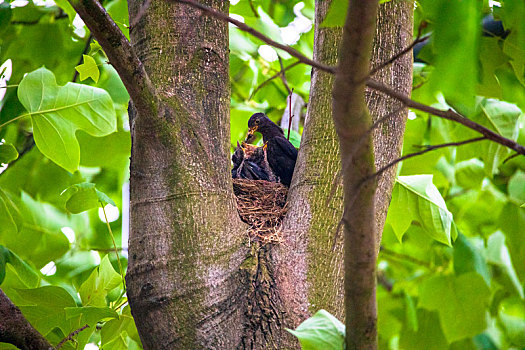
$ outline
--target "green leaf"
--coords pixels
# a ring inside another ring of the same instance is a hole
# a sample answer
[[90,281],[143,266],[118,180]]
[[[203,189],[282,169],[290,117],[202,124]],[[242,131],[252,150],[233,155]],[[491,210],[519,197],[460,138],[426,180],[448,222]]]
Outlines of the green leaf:
[[387,221],[400,241],[413,220],[419,222],[427,234],[434,239],[450,246],[452,237],[454,233],[452,229],[453,220],[452,215],[448,210],[444,200],[438,190],[432,182],[432,175],[415,175],[411,176],[399,176],[396,181],[387,217]]
[[345,0],[333,0],[330,6],[330,8],[325,18],[321,23],[321,27],[342,27],[345,23],[347,12],[349,2]]
[[517,204],[521,204],[525,202],[525,172],[518,170],[510,179],[508,183],[508,194],[511,200],[512,201]]
[[487,261],[491,263],[501,267],[505,273],[509,278],[516,290],[522,299],[525,297],[523,287],[517,275],[511,260],[510,254],[506,244],[505,243],[505,237],[501,231],[497,231],[489,237],[487,244],[487,250],[486,254],[487,258]]
[[57,5],[68,15],[70,24],[72,24],[76,16],[76,12],[70,3],[66,0],[55,0],[55,4]]
[[462,234],[459,234],[457,239],[454,244],[454,254],[453,252],[454,269],[455,273],[459,275],[470,272],[477,272],[484,280],[489,288],[491,284],[490,275],[486,260],[483,254],[483,251],[470,242],[469,239]]
[[100,72],[97,64],[93,57],[87,55],[83,55],[83,64],[79,65],[74,68],[78,71],[81,82],[88,78],[92,78],[95,83],[99,83],[98,82],[100,76]]
[[0,163],[4,163],[6,164],[18,158],[19,155],[16,149],[12,144],[4,143],[0,145]]
[[433,36],[432,44],[434,56],[433,64],[435,68],[430,78],[430,88],[434,91],[442,91],[446,99],[456,105],[460,105],[470,108],[474,107],[475,99],[475,92],[478,76],[478,52],[481,30],[481,15],[482,3],[477,0],[454,1],[446,0],[431,0],[422,2],[424,7],[428,12],[433,31]]
[[91,183],[82,183],[78,184],[74,184],[63,191],[61,195],[66,198],[66,207],[68,211],[74,214],[80,213],[84,211],[99,207],[101,202],[105,204],[109,203],[116,207],[116,204],[105,194],[95,188],[95,184]]
[[478,159],[472,157],[472,159],[465,161],[460,162],[455,165],[455,179],[457,184],[462,187],[466,189],[480,189],[485,176],[484,167],[484,163]]
[[[0,256],[2,253],[2,249],[4,252],[5,262],[10,263],[15,270],[20,280],[29,288],[34,288],[38,286],[40,280],[39,276],[36,271],[23,260],[16,254],[8,249],[0,245]],[[0,285],[1,283],[1,277],[0,279]],[[0,263],[1,266],[1,260]],[[1,270],[0,273],[1,276]]]
[[499,305],[498,316],[507,335],[513,344],[520,348],[525,347],[525,303],[520,299],[515,297],[503,300]]
[[434,276],[422,283],[419,290],[419,306],[429,310],[435,310],[439,313],[440,323],[446,338],[449,343],[476,335],[482,332],[487,327],[485,315],[490,295],[490,292],[483,279],[476,273],[466,273],[459,276]]
[[20,217],[19,211],[13,202],[1,188],[0,190],[0,227],[2,228],[0,231],[0,243],[3,235],[9,236],[14,235],[19,231],[20,221],[16,219]]
[[16,292],[19,296],[14,302],[20,308],[24,315],[37,330],[45,336],[56,327],[60,328],[64,334],[68,334],[71,330],[71,323],[66,319],[66,315],[64,309],[68,307],[76,307],[75,301],[69,293],[63,288],[55,286],[45,286],[40,288],[30,289],[17,289]]
[[107,255],[102,260],[100,266],[92,272],[88,279],[83,283],[79,289],[79,293],[84,306],[90,306],[103,307],[107,306],[106,299],[108,292],[117,287],[121,281],[121,276],[117,273],[116,273],[111,264]]
[[80,129],[94,136],[104,136],[113,132],[116,128],[116,121],[113,103],[108,93],[101,89],[81,84],[69,83],[64,86],[58,86],[53,73],[43,67],[26,75],[19,85],[18,94],[20,101],[28,111],[32,121],[35,142],[42,153],[53,161],[67,170],[73,172],[78,169],[80,158],[79,145],[75,135],[75,130]]
[[408,323],[405,323],[400,335],[400,349],[421,350],[440,350],[447,349],[447,341],[444,336],[442,331],[437,313],[428,311],[423,309],[417,309],[417,319],[418,327],[417,331],[413,330]]
[[298,338],[303,350],[320,350],[343,349],[345,338],[345,329],[344,324],[328,312],[322,309],[315,313],[314,315],[303,322],[294,330],[286,329]]

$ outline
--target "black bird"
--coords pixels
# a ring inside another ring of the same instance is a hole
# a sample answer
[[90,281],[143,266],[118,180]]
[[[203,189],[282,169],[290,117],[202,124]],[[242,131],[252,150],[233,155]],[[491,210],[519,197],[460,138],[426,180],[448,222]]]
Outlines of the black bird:
[[287,186],[290,185],[297,157],[298,151],[285,137],[281,128],[274,123],[263,113],[255,113],[250,118],[248,122],[249,132],[246,140],[252,139],[255,132],[258,132],[262,134],[266,149],[268,162],[271,169],[275,175],[279,178],[280,182]]
[[237,143],[237,147],[232,157],[233,167],[231,171],[232,175],[232,178],[240,178],[254,180],[258,180],[275,181],[275,177],[269,167],[263,147],[257,147],[245,144],[244,142],[242,146]]

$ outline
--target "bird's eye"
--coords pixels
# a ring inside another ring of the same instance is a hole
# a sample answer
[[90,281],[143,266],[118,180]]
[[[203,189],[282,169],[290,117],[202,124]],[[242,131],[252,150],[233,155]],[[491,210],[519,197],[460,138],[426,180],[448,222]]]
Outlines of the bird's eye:
[[259,120],[257,118],[255,121],[256,126],[257,125],[259,124]]

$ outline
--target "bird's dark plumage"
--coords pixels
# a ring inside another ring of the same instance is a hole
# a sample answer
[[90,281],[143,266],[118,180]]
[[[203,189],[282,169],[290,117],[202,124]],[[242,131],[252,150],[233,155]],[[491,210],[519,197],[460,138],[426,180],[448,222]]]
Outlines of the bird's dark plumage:
[[248,125],[250,130],[247,139],[250,139],[255,132],[260,132],[263,137],[263,141],[267,148],[267,157],[269,165],[274,174],[281,180],[279,181],[287,186],[290,185],[298,153],[296,148],[286,139],[281,128],[274,123],[263,113],[256,113],[249,118]]

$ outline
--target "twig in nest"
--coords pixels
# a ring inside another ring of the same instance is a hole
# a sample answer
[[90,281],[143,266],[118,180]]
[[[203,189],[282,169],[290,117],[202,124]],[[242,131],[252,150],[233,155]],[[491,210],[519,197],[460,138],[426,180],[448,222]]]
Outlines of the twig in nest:
[[287,210],[286,205],[286,197],[288,189],[282,184],[258,180],[233,179],[234,192],[236,196],[238,212],[242,221],[249,225],[248,232],[251,241],[259,241],[264,244],[269,243],[282,243],[282,233],[281,222]]

